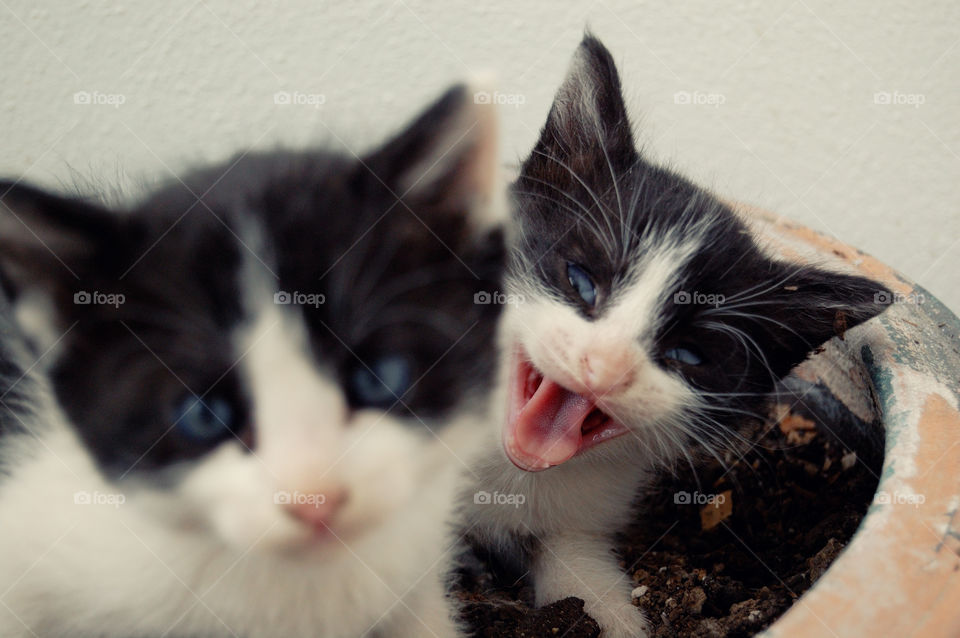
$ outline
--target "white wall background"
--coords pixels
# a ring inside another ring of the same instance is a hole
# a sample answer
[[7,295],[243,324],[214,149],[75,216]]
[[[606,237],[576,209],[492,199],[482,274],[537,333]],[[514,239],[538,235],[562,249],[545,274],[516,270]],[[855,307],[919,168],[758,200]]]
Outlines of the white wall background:
[[[960,307],[960,4],[953,0],[854,0],[756,0],[724,3],[598,0],[592,2],[368,0],[362,2],[195,0],[121,2],[0,0],[0,114],[3,134],[0,173],[51,185],[72,181],[74,172],[116,184],[121,172],[147,181],[251,147],[329,143],[361,150],[408,117],[451,82],[482,70],[497,71],[502,93],[522,96],[523,105],[504,107],[504,160],[512,161],[529,152],[572,51],[587,22],[615,53],[641,137],[650,151],[727,196],[764,206],[859,246],[921,282],[957,311]],[[323,106],[274,104],[278,90],[325,97]],[[94,102],[120,94],[123,105],[75,104],[74,93],[88,91]],[[675,103],[675,94],[684,91],[701,101],[723,101],[720,105]],[[892,95],[890,104],[875,103],[878,91]]]

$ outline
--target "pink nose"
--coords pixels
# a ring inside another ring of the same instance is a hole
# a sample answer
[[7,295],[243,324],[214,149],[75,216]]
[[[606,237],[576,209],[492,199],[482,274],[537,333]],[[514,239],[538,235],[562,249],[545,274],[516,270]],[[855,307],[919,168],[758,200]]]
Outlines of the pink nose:
[[313,528],[317,531],[325,531],[338,511],[347,501],[348,494],[343,488],[321,492],[291,492],[288,501],[284,506],[289,514],[301,522]]
[[635,359],[629,351],[624,349],[607,349],[601,350],[593,349],[581,358],[581,372],[584,383],[590,391],[597,395],[607,395],[619,393],[629,387],[634,381],[636,365]]

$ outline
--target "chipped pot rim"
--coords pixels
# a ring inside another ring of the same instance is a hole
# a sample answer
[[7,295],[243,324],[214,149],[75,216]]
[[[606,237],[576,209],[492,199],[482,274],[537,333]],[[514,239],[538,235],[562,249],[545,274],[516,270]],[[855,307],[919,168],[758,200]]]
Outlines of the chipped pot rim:
[[787,259],[812,262],[871,277],[891,288],[890,307],[881,316],[848,332],[843,346],[869,385],[886,437],[882,472],[874,500],[854,536],[824,575],[778,620],[761,634],[765,638],[864,636],[960,636],[960,504],[960,320],[927,291],[878,260],[831,237],[762,210],[738,204],[736,208],[770,250]]

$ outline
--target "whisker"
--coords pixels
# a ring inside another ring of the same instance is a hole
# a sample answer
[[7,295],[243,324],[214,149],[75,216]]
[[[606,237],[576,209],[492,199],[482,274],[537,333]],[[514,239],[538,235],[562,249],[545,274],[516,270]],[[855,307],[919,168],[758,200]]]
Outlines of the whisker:
[[566,170],[581,186],[590,195],[597,207],[600,213],[612,240],[615,240],[616,236],[607,208],[603,205],[599,198],[580,175],[564,162],[558,158],[551,156],[536,149],[532,152],[538,154],[554,162]]

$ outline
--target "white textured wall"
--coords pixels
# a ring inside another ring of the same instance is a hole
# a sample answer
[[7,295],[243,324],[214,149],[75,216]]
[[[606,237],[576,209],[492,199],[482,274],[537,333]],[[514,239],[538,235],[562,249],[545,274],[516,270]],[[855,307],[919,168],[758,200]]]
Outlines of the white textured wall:
[[[764,1],[718,3],[609,0],[570,2],[368,0],[361,2],[199,0],[122,2],[1,0],[0,17],[2,150],[0,172],[50,184],[71,180],[72,171],[116,183],[118,170],[147,180],[254,145],[343,143],[358,150],[401,122],[448,83],[480,70],[497,71],[503,93],[523,96],[523,105],[505,108],[505,159],[513,160],[529,151],[584,24],[589,23],[618,59],[639,129],[649,150],[725,194],[765,206],[866,249],[927,286],[956,310],[960,307],[960,5],[954,0]],[[321,107],[274,104],[278,90],[325,97]],[[77,91],[123,95],[121,106],[74,104]],[[692,101],[723,102],[719,105],[676,104],[675,93],[692,93]],[[876,104],[876,92],[890,92],[897,100],[922,104]]]

